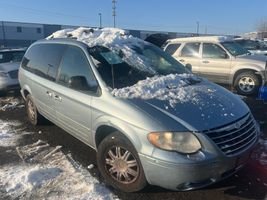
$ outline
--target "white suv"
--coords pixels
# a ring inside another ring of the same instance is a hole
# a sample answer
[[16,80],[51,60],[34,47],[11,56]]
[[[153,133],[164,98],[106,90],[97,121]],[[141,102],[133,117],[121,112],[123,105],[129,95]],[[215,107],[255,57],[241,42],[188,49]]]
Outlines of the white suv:
[[168,40],[164,48],[165,51],[169,53],[180,62],[191,68],[193,72],[214,82],[234,86],[238,93],[245,95],[257,94],[259,86],[266,84],[266,65],[267,57],[258,55],[250,55],[250,53],[234,41],[232,37],[220,36],[205,36],[203,37],[196,37],[180,38]]

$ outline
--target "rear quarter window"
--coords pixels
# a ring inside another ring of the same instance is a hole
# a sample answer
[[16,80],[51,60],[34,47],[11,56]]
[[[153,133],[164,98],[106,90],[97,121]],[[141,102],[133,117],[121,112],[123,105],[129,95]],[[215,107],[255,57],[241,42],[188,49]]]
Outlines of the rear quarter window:
[[38,44],[33,46],[27,51],[27,52],[23,59],[22,63],[22,67],[27,70],[37,75],[50,80],[55,81],[57,74],[59,63],[60,63],[63,52],[66,47],[66,45],[60,44]]

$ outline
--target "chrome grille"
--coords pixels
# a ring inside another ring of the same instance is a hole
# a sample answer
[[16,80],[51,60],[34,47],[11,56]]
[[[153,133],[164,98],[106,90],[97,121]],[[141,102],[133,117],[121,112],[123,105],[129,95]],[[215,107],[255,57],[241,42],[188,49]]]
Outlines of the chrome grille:
[[204,133],[218,146],[225,155],[229,156],[237,154],[242,151],[246,149],[254,143],[257,138],[257,131],[255,123],[253,118],[251,114],[246,115],[240,119],[232,123],[225,126],[210,130],[202,132]]
[[11,79],[18,79],[18,70],[12,70],[14,71],[9,71],[8,73]]

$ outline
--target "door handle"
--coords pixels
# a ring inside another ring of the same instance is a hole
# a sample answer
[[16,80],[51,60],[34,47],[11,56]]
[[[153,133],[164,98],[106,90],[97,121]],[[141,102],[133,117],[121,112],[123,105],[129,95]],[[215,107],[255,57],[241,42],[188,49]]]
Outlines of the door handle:
[[62,100],[62,98],[60,96],[56,95],[54,96],[55,100],[56,100],[61,102]]
[[53,94],[51,93],[53,92],[47,91],[46,90],[46,94],[50,97],[52,97]]
[[209,61],[205,60],[201,62],[205,63],[209,63]]

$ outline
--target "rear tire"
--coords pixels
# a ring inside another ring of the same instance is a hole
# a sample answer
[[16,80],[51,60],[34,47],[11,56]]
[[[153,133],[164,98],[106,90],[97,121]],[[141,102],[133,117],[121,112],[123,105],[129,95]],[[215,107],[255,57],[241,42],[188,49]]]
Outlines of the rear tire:
[[254,72],[250,71],[246,71],[237,75],[234,82],[234,86],[238,93],[244,95],[252,95],[257,94],[260,86],[260,79]]
[[34,126],[42,124],[44,120],[44,118],[38,111],[34,103],[32,96],[29,93],[26,98],[26,107],[28,119],[29,120],[31,124],[36,125]]
[[144,188],[147,184],[147,183],[141,163],[139,159],[138,154],[134,147],[128,139],[122,136],[117,130],[109,135],[105,138],[103,140],[99,145],[98,149],[97,158],[98,167],[102,175],[109,184],[113,187],[122,191],[127,192],[133,192],[138,191]]

